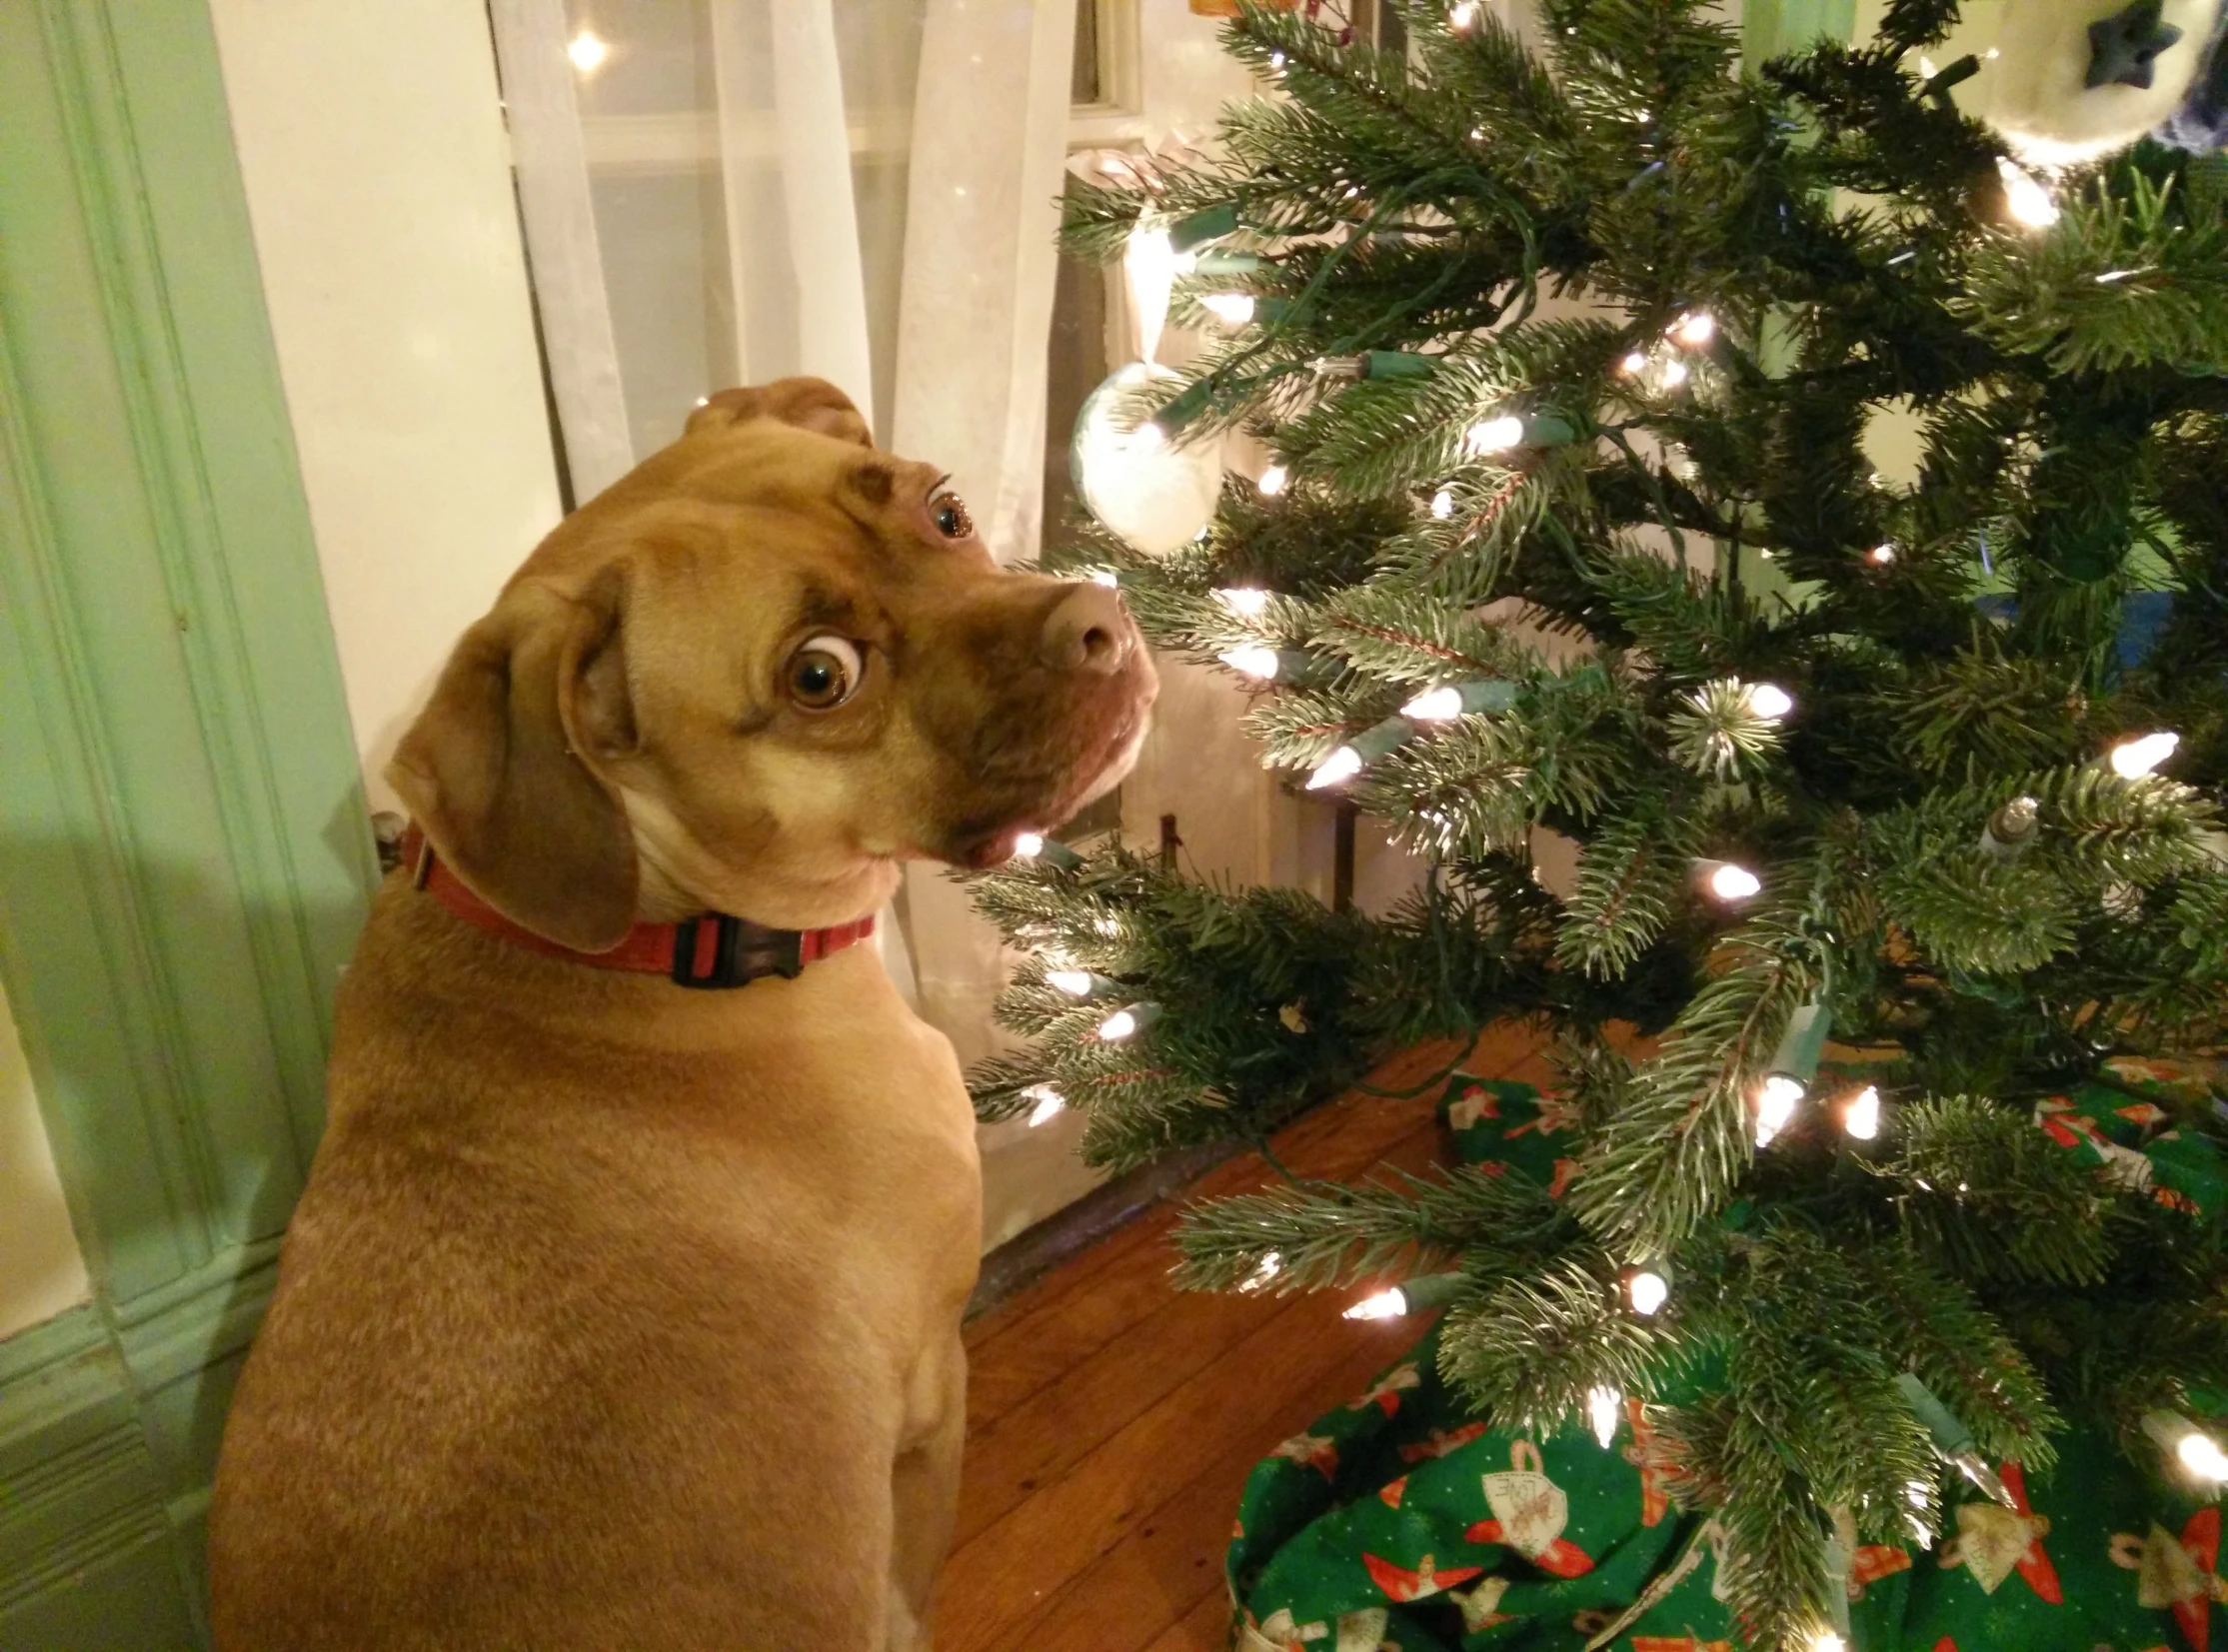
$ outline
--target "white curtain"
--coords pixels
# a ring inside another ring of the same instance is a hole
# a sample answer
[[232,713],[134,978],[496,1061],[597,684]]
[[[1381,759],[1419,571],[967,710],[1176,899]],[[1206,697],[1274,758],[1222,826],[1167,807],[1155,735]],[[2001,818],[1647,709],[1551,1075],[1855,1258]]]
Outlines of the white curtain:
[[[950,468],[1002,560],[1035,556],[1041,532],[1046,353],[1056,275],[1055,233],[1066,139],[1075,6],[1062,0],[490,0],[555,409],[576,498],[585,498],[676,435],[699,397],[729,385],[809,372],[835,381],[867,412],[885,446]],[[971,1059],[989,1047],[988,1009],[1000,972],[996,935],[941,874],[916,872],[903,899],[892,971],[923,1007]]]

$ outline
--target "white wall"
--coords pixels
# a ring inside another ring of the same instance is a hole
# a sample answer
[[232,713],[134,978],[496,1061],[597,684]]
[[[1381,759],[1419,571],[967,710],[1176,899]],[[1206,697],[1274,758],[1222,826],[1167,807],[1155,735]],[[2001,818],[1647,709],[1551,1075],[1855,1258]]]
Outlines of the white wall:
[[59,1313],[88,1299],[88,1275],[64,1204],[49,1141],[37,1108],[34,1087],[4,990],[0,988],[0,1338]]
[[354,727],[377,807],[396,807],[379,773],[460,632],[486,610],[500,584],[559,518],[560,506],[487,15],[466,0],[211,0],[236,140]]

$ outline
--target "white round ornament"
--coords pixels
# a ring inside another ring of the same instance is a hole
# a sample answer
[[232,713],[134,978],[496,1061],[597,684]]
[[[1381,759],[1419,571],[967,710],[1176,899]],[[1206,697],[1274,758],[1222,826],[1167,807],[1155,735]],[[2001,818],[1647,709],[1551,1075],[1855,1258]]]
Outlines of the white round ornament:
[[1219,438],[1211,438],[1180,446],[1149,421],[1130,428],[1128,409],[1133,392],[1149,383],[1180,384],[1180,376],[1170,369],[1135,361],[1116,370],[1084,403],[1077,421],[1070,463],[1079,496],[1099,522],[1148,556],[1169,554],[1197,537],[1212,519],[1219,497],[1222,473]]
[[2224,0],[1981,0],[1965,7],[1961,25],[1927,54],[1945,66],[1968,52],[1980,58],[1979,71],[1955,90],[1959,107],[1998,130],[2026,162],[2046,168],[2080,164],[2114,151],[2176,121],[2189,104],[2203,101],[2204,82],[2214,63]]

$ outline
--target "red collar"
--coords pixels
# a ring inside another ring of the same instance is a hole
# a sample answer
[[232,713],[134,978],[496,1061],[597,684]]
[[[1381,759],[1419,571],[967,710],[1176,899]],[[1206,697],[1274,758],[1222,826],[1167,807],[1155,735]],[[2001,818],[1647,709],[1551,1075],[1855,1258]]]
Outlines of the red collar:
[[710,912],[675,923],[635,923],[615,947],[597,953],[565,947],[515,923],[480,897],[438,859],[430,842],[414,825],[403,839],[403,861],[413,866],[413,886],[430,892],[454,914],[490,933],[542,954],[602,968],[664,974],[683,987],[731,989],[772,974],[794,979],[805,965],[872,936],[877,920],[872,912],[848,924],[802,931],[770,928],[730,914]]

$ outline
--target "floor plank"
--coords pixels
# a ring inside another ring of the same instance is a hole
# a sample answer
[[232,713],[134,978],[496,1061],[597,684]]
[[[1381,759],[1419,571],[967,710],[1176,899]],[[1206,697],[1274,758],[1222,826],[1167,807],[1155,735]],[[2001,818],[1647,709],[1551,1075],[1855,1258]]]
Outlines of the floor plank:
[[[958,1538],[940,1589],[937,1632],[941,1652],[1220,1652],[1230,1619],[1220,1566],[1242,1481],[1261,1455],[1315,1416],[1350,1399],[1419,1334],[1415,1322],[1347,1323],[1339,1315],[1351,1293],[1290,1297],[1175,1293],[1165,1278],[1174,1255],[1167,1239],[1183,1202],[1271,1185],[1277,1178],[1256,1155],[1221,1163],[1179,1197],[1144,1213],[970,1325],[970,1430]],[[1412,1048],[1369,1076],[1377,1089],[1422,1091],[1400,1098],[1349,1092],[1278,1133],[1273,1149],[1294,1175],[1348,1180],[1381,1165],[1420,1170],[1438,1150],[1433,1075],[1458,1060],[1465,1071],[1545,1081],[1539,1036],[1524,1027],[1491,1028],[1466,1055],[1452,1042]]]

